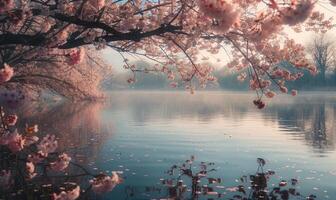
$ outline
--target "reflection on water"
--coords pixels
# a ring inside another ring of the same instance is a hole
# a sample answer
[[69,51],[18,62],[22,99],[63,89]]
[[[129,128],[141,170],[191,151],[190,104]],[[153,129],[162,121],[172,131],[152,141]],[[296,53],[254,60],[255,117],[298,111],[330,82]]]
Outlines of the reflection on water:
[[[113,92],[107,102],[94,104],[38,105],[30,105],[21,110],[29,123],[40,122],[42,132],[55,134],[60,137],[62,147],[78,153],[77,159],[94,166],[93,161],[97,161],[96,165],[106,171],[115,170],[124,171],[125,183],[103,198],[126,199],[126,188],[131,188],[151,186],[159,181],[165,169],[172,164],[179,162],[189,155],[195,155],[202,160],[216,163],[219,167],[216,172],[219,177],[223,177],[227,188],[236,185],[235,180],[243,174],[254,172],[255,160],[258,156],[266,158],[270,166],[280,174],[278,179],[295,177],[299,180],[302,193],[316,193],[321,199],[328,198],[332,199],[336,198],[336,187],[333,183],[336,179],[336,155],[335,151],[336,137],[335,116],[336,96],[320,93],[303,94],[297,97],[279,96],[268,104],[267,108],[261,111],[252,106],[253,94],[226,93],[214,92],[199,92],[193,95],[183,92]],[[145,193],[129,199],[150,199]]]
[[147,93],[136,92],[132,93],[123,93],[121,96],[117,95],[112,97],[108,109],[119,110],[129,110],[134,121],[141,124],[149,123],[159,117],[163,120],[196,118],[200,123],[204,123],[221,118],[230,118],[230,120],[238,121],[248,115],[260,115],[264,123],[275,123],[283,133],[294,135],[293,139],[303,140],[311,147],[321,153],[331,150],[335,150],[336,134],[335,113],[336,103],[336,96],[320,93],[322,94],[309,93],[296,97],[282,96],[270,102],[267,109],[260,111],[256,110],[250,103],[254,96],[246,94],[215,93],[199,93],[195,95],[190,95],[183,93],[171,93],[167,92],[163,93],[158,92],[154,93]]
[[103,104],[99,103],[61,103],[56,105],[48,104],[32,104],[23,106],[19,114],[21,117],[20,123],[21,123],[20,127],[24,127],[24,123],[33,124],[38,124],[41,134],[55,134],[58,138],[60,151],[71,151],[71,153],[76,155],[77,162],[84,163],[90,163],[94,161],[100,149],[102,142],[108,135],[107,133],[112,133],[112,129],[106,130],[106,126],[102,126],[101,121],[100,114]]
[[275,107],[270,109],[270,114],[276,113],[276,118],[278,121],[281,128],[283,128],[283,132],[299,136],[297,139],[303,140],[317,152],[322,153],[335,150],[336,134],[335,118],[336,114],[335,109],[336,102],[334,97],[324,98],[307,98],[306,95],[298,98],[295,102],[287,106],[285,109],[283,105],[273,106]]

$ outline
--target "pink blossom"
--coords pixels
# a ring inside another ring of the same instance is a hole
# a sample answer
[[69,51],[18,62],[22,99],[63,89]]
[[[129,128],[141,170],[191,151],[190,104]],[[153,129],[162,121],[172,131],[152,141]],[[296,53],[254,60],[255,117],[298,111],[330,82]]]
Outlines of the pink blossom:
[[169,71],[167,77],[169,80],[174,80],[175,78],[175,76],[173,72],[171,71]]
[[218,19],[217,24],[216,23],[213,27],[216,32],[220,33],[224,33],[228,31],[235,23],[238,23],[239,17],[239,12],[235,11],[231,11],[233,12],[229,14],[222,18]]
[[283,180],[279,183],[280,188],[281,187],[283,187],[287,185],[287,181]]
[[276,93],[272,91],[268,91],[265,93],[266,97],[271,98],[273,98],[276,94]]
[[253,90],[255,90],[261,87],[260,86],[258,79],[254,78],[256,79],[251,79],[250,82],[250,88]]
[[55,171],[62,171],[67,168],[70,162],[71,158],[72,157],[69,157],[66,153],[62,153],[64,154],[59,155],[56,161],[51,163],[50,164],[50,168]]
[[78,198],[80,194],[80,187],[78,186],[77,185],[74,189],[66,191],[62,191],[61,193],[57,195],[55,192],[53,195],[53,200],[74,200]]
[[91,186],[92,184],[92,189],[94,192],[99,194],[108,192],[113,190],[116,185],[121,183],[122,181],[122,179],[116,172],[112,172],[112,176],[102,175],[91,180],[90,179]]
[[312,1],[310,0],[298,0],[296,1],[291,1],[294,2],[291,6],[281,10],[282,18],[283,22],[286,24],[291,25],[295,25],[299,23],[303,22],[309,17],[312,12],[314,5]]
[[302,59],[299,60],[294,63],[294,65],[299,68],[304,68],[308,66],[310,64],[306,61],[308,60]]
[[282,77],[283,75],[283,71],[280,69],[275,69],[277,70],[273,71],[273,75],[277,77]]
[[282,86],[281,85],[280,90],[282,93],[288,93],[288,89],[286,87]]
[[28,179],[30,179],[36,176],[38,174],[36,173],[35,172],[35,165],[31,162],[27,162],[26,165],[26,170],[28,174]]
[[5,63],[3,68],[0,71],[0,84],[1,84],[8,81],[13,77],[14,73],[14,72],[13,68],[9,66],[9,65]]
[[235,192],[239,190],[239,188],[237,187],[230,187],[226,189],[227,191],[231,192]]
[[25,141],[23,137],[15,131],[14,133],[11,133],[8,141],[7,147],[14,153],[21,151],[24,147],[24,145]]
[[14,126],[16,123],[18,118],[17,115],[8,115],[4,117],[4,122],[9,126]]
[[223,17],[226,14],[233,10],[233,6],[232,6],[231,2],[230,2],[226,0],[199,0],[198,3],[199,6],[201,11],[207,15],[213,18],[219,19]]
[[82,46],[81,48],[75,49],[70,52],[68,62],[69,65],[73,65],[80,64],[82,62],[83,62],[85,55],[85,50]]
[[170,85],[170,87],[175,88],[179,85],[178,84],[177,82],[171,82]]
[[283,75],[282,75],[286,80],[290,80],[291,78],[291,73],[287,70],[283,70]]
[[318,71],[317,72],[317,67],[315,66],[310,66],[309,68],[310,72],[312,75],[316,75]]
[[47,134],[41,141],[37,146],[38,150],[40,150],[44,155],[48,155],[48,154],[53,152],[57,149],[58,143],[55,139],[55,137],[56,136],[52,135]]
[[41,24],[41,32],[44,33],[48,32],[50,29],[52,25],[51,24],[50,20],[46,20],[45,22]]
[[259,22],[252,26],[250,32],[249,36],[252,40],[257,41],[268,39],[273,35],[279,32],[282,28],[282,22],[280,18],[281,17],[276,16],[266,17],[263,15],[258,18],[261,18],[256,20],[259,21]]
[[57,42],[62,43],[64,43],[67,39],[69,36],[69,31],[66,29],[64,29],[58,33],[56,37],[57,41]]
[[244,71],[244,73],[242,73],[237,76],[237,80],[241,82],[244,82],[247,77],[247,75]]
[[25,136],[25,140],[24,144],[25,146],[29,146],[37,142],[39,139],[37,136]]
[[38,132],[38,125],[36,125],[30,126],[26,125],[26,129],[25,129],[27,134],[33,134]]
[[205,194],[210,195],[216,195],[217,197],[218,193],[219,192],[213,191],[209,191]]
[[31,162],[27,162],[26,165],[26,169],[28,173],[34,173],[35,169],[35,165]]
[[61,0],[58,4],[58,9],[62,12],[68,14],[74,14],[72,13],[76,12],[76,7],[74,3],[75,2],[70,2],[66,0]]
[[130,78],[126,81],[130,84],[131,84],[135,82],[135,79],[134,78]]
[[198,3],[199,6],[201,11],[207,16],[217,19],[217,24],[215,24],[215,30],[223,33],[228,31],[233,24],[238,23],[239,18],[240,14],[238,10],[236,10],[232,2],[227,0],[199,0]]
[[91,0],[89,1],[90,3],[93,7],[98,9],[98,10],[102,9],[105,5],[105,0]]
[[292,96],[296,96],[298,92],[297,90],[291,90],[291,94]]
[[261,86],[262,88],[269,87],[271,85],[271,81],[269,80],[265,80],[261,81]]
[[278,4],[274,1],[276,0],[270,0],[270,7],[274,9],[277,9],[278,8]]

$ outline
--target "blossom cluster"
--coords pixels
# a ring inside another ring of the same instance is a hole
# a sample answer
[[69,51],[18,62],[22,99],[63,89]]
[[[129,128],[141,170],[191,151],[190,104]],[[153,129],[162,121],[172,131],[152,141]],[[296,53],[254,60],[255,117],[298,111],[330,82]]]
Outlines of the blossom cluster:
[[2,69],[0,69],[0,84],[2,84],[8,81],[13,77],[14,73],[14,72],[13,68],[9,66],[9,65],[5,63]]
[[119,184],[123,181],[121,177],[119,176],[117,172],[112,172],[112,175],[110,176],[104,175],[106,174],[99,175],[90,181],[92,188],[93,191],[99,194],[111,191],[115,188],[115,186]]
[[85,49],[83,48],[78,48],[73,50],[69,53],[68,64],[71,65],[79,64],[83,62],[85,55]]

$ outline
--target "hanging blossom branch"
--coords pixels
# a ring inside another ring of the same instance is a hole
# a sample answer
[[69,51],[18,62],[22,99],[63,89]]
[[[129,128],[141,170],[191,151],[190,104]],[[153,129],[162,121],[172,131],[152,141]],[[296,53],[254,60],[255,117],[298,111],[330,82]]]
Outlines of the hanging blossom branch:
[[[314,75],[319,70],[306,58],[303,46],[289,39],[283,31],[284,26],[289,26],[299,33],[302,29],[318,32],[325,32],[333,27],[331,19],[325,19],[324,15],[314,9],[319,2],[311,0],[288,0],[284,1],[272,0],[259,1],[209,0],[165,0],[156,2],[138,0],[109,2],[104,0],[50,1],[2,0],[0,7],[0,57],[2,65],[7,64],[15,68],[19,66],[23,68],[30,63],[34,65],[42,60],[58,57],[57,62],[73,65],[80,65],[87,46],[95,46],[98,50],[110,47],[121,52],[127,52],[159,62],[152,71],[167,73],[173,87],[177,87],[180,79],[181,85],[193,91],[194,85],[204,87],[207,83],[216,82],[216,78],[212,76],[213,66],[208,63],[209,58],[205,56],[201,59],[203,53],[207,53],[219,57],[223,46],[232,47],[232,62],[225,64],[239,72],[238,79],[242,81],[249,78],[250,88],[258,92],[258,98],[254,101],[258,108],[263,108],[266,104],[261,100],[264,96],[271,98],[275,96],[276,89],[288,94],[286,82],[296,80],[302,77],[304,71],[309,71]],[[132,68],[132,73],[137,72],[138,68]],[[296,95],[297,91],[292,89],[291,94]],[[335,5],[334,0],[330,0],[331,5]],[[289,63],[286,67],[282,63]]]

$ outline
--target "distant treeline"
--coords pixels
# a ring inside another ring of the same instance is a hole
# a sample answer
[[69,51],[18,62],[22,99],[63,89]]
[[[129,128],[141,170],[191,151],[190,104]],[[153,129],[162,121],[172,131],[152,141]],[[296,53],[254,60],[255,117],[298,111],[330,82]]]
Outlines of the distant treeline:
[[[332,72],[330,73],[326,73],[324,77],[321,73],[318,74],[314,76],[309,73],[310,72],[305,72],[303,77],[301,79],[294,81],[288,81],[286,84],[287,87],[291,89],[308,90],[336,90],[336,73]],[[218,80],[219,86],[221,89],[230,90],[245,90],[249,88],[248,81],[246,81],[242,83],[237,80],[237,74],[232,74],[220,77]]]
[[334,73],[326,74],[323,76],[322,74],[318,74],[314,76],[310,75],[309,73],[305,73],[303,77],[302,78],[298,80],[293,82],[289,82],[287,85],[290,87],[294,87],[298,89],[305,90],[313,90],[330,89],[334,88],[336,91],[336,74]]

